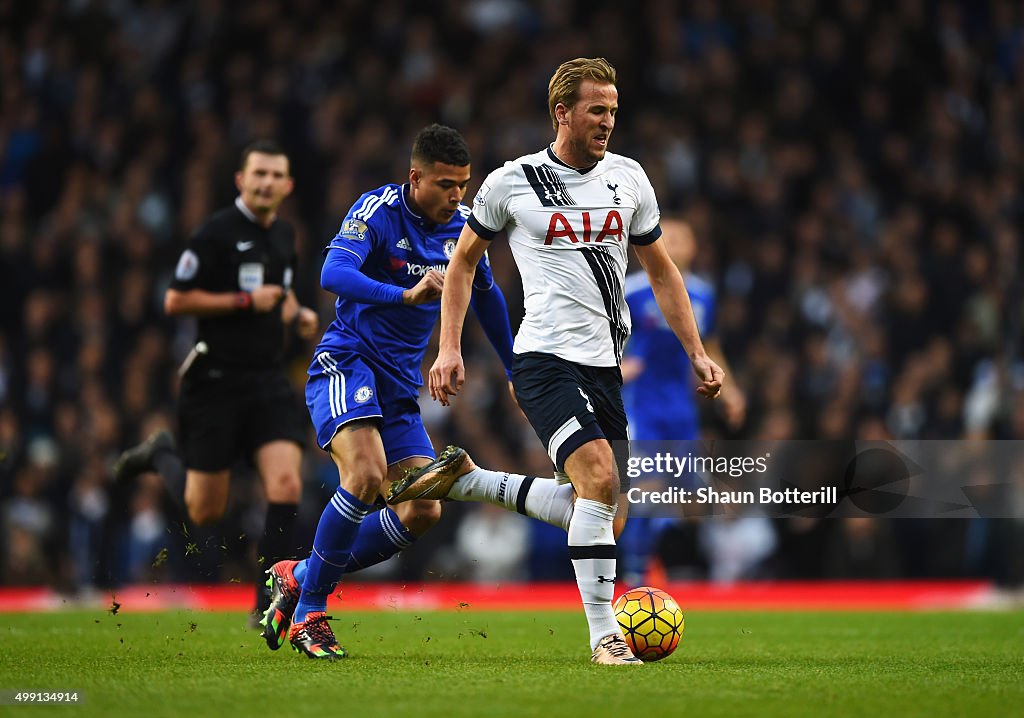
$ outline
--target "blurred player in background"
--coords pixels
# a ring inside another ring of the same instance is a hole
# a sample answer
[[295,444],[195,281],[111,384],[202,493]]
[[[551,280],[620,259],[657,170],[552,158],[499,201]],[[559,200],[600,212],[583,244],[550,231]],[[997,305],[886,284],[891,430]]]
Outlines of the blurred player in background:
[[[362,195],[347,213],[339,231],[327,247],[321,282],[324,288],[338,295],[335,319],[322,338],[309,369],[306,397],[320,447],[329,452],[338,469],[340,486],[320,517],[310,557],[302,562],[282,561],[269,569],[273,601],[264,618],[264,638],[275,651],[288,638],[295,649],[312,658],[337,659],[345,657],[325,615],[328,597],[343,574],[384,561],[409,545],[440,519],[440,503],[432,500],[411,501],[396,509],[373,510],[381,491],[408,471],[431,463],[436,455],[423,425],[418,404],[422,359],[439,313],[444,274],[470,210],[461,203],[470,179],[470,153],[464,140],[455,129],[434,124],[419,132],[413,145],[408,184],[389,184]],[[504,297],[493,279],[487,256],[479,256],[471,273],[472,305],[486,333],[507,369],[512,365],[512,337]]]
[[[636,272],[625,279],[625,298],[630,310],[632,331],[621,366],[624,384],[623,397],[631,439],[643,441],[674,441],[697,440],[700,435],[700,409],[694,395],[692,374],[684,369],[687,358],[674,332],[659,308],[656,296],[646,272]],[[663,219],[661,223],[663,244],[670,258],[683,276],[698,329],[708,354],[726,373],[730,373],[717,336],[715,319],[716,299],[713,285],[689,271],[697,251],[697,242],[690,225],[679,219]],[[627,582],[634,585],[643,582],[649,558],[662,531],[677,520],[669,518],[634,517],[619,537],[620,564]],[[735,431],[743,424],[746,410],[746,396],[732,381],[729,386],[723,387],[719,403],[728,426]]]
[[[293,226],[276,215],[279,208],[294,186],[288,157],[276,143],[262,139],[245,148],[235,179],[239,194],[234,204],[215,213],[193,234],[179,259],[171,286],[164,297],[167,315],[198,317],[197,342],[182,368],[179,408],[180,456],[169,432],[160,432],[122,454],[115,466],[115,482],[122,487],[142,471],[158,471],[171,496],[197,525],[211,524],[222,517],[228,504],[231,463],[239,456],[252,461],[260,476],[268,503],[263,535],[258,546],[259,555],[268,566],[295,552],[294,529],[301,492],[300,469],[305,432],[305,419],[282,363],[286,332],[293,328],[302,339],[311,339],[320,327],[314,310],[300,306],[291,287],[296,261]],[[259,580],[255,612],[262,613],[269,603],[269,594]]]
[[[625,523],[626,505],[617,465],[628,457],[626,417],[622,402],[619,364],[630,327],[623,289],[628,244],[633,246],[651,281],[660,306],[687,353],[700,382],[697,391],[711,399],[719,394],[724,374],[704,351],[682,277],[660,242],[658,202],[646,174],[636,161],[606,152],[619,109],[615,69],[602,58],[563,62],[549,82],[549,112],[557,137],[545,150],[513,160],[489,175],[479,191],[449,267],[443,299],[439,354],[430,371],[430,394],[444,405],[464,385],[465,369],[461,355],[461,336],[474,270],[492,238],[505,229],[523,281],[526,314],[515,341],[513,380],[516,398],[558,470],[566,472],[577,496],[567,525],[569,550],[590,629],[591,661],[604,664],[639,665],[621,635],[611,603],[616,575],[615,535]],[[452,498],[473,498],[483,481],[463,451],[454,449],[388,497],[397,502],[435,486]],[[524,509],[535,484],[526,477],[506,478],[500,487],[505,494],[521,496]],[[555,500],[550,508],[565,513],[565,507]]]

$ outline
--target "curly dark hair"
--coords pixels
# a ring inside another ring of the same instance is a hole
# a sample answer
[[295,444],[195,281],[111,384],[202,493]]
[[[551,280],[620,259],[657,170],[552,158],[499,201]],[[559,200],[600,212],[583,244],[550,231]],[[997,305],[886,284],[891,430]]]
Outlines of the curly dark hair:
[[422,129],[417,135],[413,144],[411,157],[413,164],[421,163],[430,164],[436,162],[456,166],[468,166],[471,161],[469,148],[461,134],[453,128],[435,123]]

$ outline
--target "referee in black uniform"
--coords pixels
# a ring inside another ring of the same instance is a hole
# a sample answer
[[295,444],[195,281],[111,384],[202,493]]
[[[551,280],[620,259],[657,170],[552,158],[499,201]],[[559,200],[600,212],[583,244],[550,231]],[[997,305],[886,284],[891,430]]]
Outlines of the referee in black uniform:
[[[200,526],[214,522],[223,516],[229,499],[229,467],[238,456],[250,459],[259,473],[268,503],[264,532],[258,550],[267,568],[295,551],[294,528],[301,491],[300,467],[307,420],[282,366],[286,331],[293,328],[302,339],[311,339],[320,328],[316,312],[300,306],[291,287],[296,259],[293,226],[276,216],[278,208],[294,187],[287,156],[276,143],[262,139],[244,149],[235,179],[239,194],[234,204],[215,213],[193,234],[180,258],[165,298],[165,312],[172,316],[198,317],[197,343],[183,365],[179,405],[180,457],[168,432],[156,434],[122,455],[114,469],[119,484],[144,471],[155,470],[162,476],[171,495],[186,508],[190,519]],[[261,615],[267,600],[262,582],[257,583],[257,611]]]

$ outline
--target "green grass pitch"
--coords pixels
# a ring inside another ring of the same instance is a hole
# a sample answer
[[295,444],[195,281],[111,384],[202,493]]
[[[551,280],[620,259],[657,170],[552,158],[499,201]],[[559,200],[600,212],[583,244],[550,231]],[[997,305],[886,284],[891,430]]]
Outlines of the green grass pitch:
[[352,657],[340,662],[312,661],[285,648],[271,653],[239,614],[190,612],[132,613],[71,612],[40,615],[8,614],[0,616],[0,689],[78,690],[86,699],[80,706],[0,707],[0,715],[198,716],[399,716],[403,718],[620,716],[624,718],[674,716],[919,716],[1024,715],[1024,613],[746,613],[688,613],[683,643],[670,659],[635,669],[590,666],[583,615],[572,612],[488,612],[469,609],[452,612],[381,611],[340,614],[332,624]]

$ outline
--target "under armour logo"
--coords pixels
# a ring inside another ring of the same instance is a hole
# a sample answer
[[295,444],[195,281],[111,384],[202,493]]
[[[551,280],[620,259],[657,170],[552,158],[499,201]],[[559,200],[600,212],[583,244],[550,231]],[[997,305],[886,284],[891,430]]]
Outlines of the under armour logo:
[[610,183],[606,183],[606,187],[613,192],[613,199],[614,203],[618,205],[621,204],[621,198],[617,194],[617,190],[618,184],[613,185]]
[[597,578],[597,583],[615,583],[616,579],[615,577],[608,578],[600,574]]
[[510,474],[506,472],[502,476],[498,489],[497,499],[499,503],[504,503],[506,496],[507,484],[510,478]]

